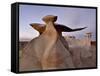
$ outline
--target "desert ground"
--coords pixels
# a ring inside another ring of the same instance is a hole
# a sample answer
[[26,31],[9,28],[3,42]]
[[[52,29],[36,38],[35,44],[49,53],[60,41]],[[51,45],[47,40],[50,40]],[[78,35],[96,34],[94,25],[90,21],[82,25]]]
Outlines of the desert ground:
[[[81,51],[85,51],[85,49],[80,47],[69,47],[69,50],[71,54],[75,68],[85,68],[96,67],[96,43],[97,42],[93,41],[91,43],[90,51],[92,55],[93,56],[86,57],[82,57],[81,55]],[[22,53],[22,48],[26,47],[24,46],[29,42],[27,41],[21,41],[23,42],[19,42],[19,50],[20,48],[19,52],[20,50],[19,54],[20,52],[19,56],[21,57]],[[67,68],[66,67],[66,69],[67,69]]]

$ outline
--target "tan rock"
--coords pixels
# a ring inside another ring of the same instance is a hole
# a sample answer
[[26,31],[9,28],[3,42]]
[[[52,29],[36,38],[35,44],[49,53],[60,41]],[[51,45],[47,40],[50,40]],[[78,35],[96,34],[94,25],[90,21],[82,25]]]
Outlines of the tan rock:
[[75,68],[71,54],[70,55],[68,44],[62,36],[61,32],[64,31],[68,32],[81,30],[85,28],[72,29],[68,27],[58,24],[53,23],[57,20],[57,16],[49,15],[47,16],[45,16],[42,20],[47,24],[42,24],[44,26],[40,26],[41,24],[31,24],[31,26],[37,30],[38,32],[39,30],[40,35],[36,38],[31,40],[22,50],[22,55],[20,61],[20,65],[19,67],[20,71],[26,71],[39,70],[56,69]]
[[[56,22],[57,17],[58,16],[47,16],[43,18],[43,20],[47,23],[49,24],[45,27],[47,27],[43,33],[38,37],[29,42],[23,50],[23,54],[20,60],[20,68],[19,66],[20,71],[27,71],[31,70],[29,71],[34,70],[42,70],[43,67],[41,65],[41,60],[42,56],[40,55],[44,55],[42,53],[44,52],[41,52],[47,50],[51,49],[52,45],[53,46],[57,39],[57,32],[54,27],[53,25],[55,20]],[[48,17],[50,17],[50,19],[48,19]],[[47,17],[47,20],[45,18]],[[48,21],[49,20],[49,23]]]

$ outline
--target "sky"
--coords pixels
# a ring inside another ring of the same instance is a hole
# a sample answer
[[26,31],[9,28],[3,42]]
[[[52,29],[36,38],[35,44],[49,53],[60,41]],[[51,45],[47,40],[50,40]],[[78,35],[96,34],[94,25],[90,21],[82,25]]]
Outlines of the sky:
[[80,31],[72,32],[63,32],[63,36],[69,36],[67,35],[74,36],[79,39],[84,38],[85,33],[90,32],[92,32],[92,40],[95,40],[96,38],[96,10],[94,9],[84,8],[68,7],[61,7],[47,6],[27,5],[20,5],[19,12],[19,38],[20,42],[22,40],[30,40],[38,36],[40,34],[29,25],[32,23],[45,23],[42,20],[43,17],[47,15],[53,15],[58,16],[58,18],[56,22],[57,23],[62,24],[69,27],[75,29],[73,28],[88,27],[85,29]]

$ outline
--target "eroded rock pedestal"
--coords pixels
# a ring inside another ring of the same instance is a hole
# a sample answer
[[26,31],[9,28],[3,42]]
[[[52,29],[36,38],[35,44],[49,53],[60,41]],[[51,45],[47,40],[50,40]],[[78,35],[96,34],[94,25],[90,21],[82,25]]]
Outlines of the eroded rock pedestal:
[[46,26],[44,32],[38,37],[30,41],[25,47],[22,51],[23,51],[22,54],[20,61],[20,71],[38,70],[39,70],[46,69],[44,70],[51,69],[59,69],[70,68],[74,68],[74,67],[70,53],[69,53],[67,48],[65,48],[65,46],[63,44],[59,34],[55,28],[54,26],[55,26],[54,22],[57,20],[57,16],[56,16],[48,15],[50,16],[45,16],[43,19],[43,20],[46,24]]
[[68,27],[58,24],[55,23],[56,19],[57,21],[57,16],[49,15],[47,16],[46,16],[42,19],[45,23],[46,24],[42,24],[44,26],[40,26],[41,24],[31,24],[32,27],[37,30],[40,34],[39,36],[31,40],[22,50],[22,54],[20,58],[19,65],[20,65],[19,68],[20,71],[29,71],[40,70],[57,69],[63,69],[76,68],[74,63],[73,61],[73,57],[70,51],[69,50],[69,46],[67,42],[64,38],[61,33],[63,32],[61,31],[68,32],[81,30],[86,28],[86,27],[84,28],[72,29]]

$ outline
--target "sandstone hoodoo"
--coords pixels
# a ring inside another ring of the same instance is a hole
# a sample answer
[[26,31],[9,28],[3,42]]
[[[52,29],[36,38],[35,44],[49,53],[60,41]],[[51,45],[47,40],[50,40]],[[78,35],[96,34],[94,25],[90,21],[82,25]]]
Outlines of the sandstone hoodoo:
[[22,50],[22,55],[20,59],[20,70],[23,71],[40,70],[57,69],[63,69],[76,68],[74,64],[72,56],[69,50],[69,47],[67,42],[64,38],[61,33],[64,32],[68,32],[79,31],[84,29],[87,27],[82,28],[72,29],[68,27],[61,24],[57,24],[55,23],[57,19],[57,16],[49,15],[44,17],[43,18],[42,20],[46,23],[44,24],[34,23],[30,24],[33,28],[39,32],[40,34],[39,36],[31,40]]

